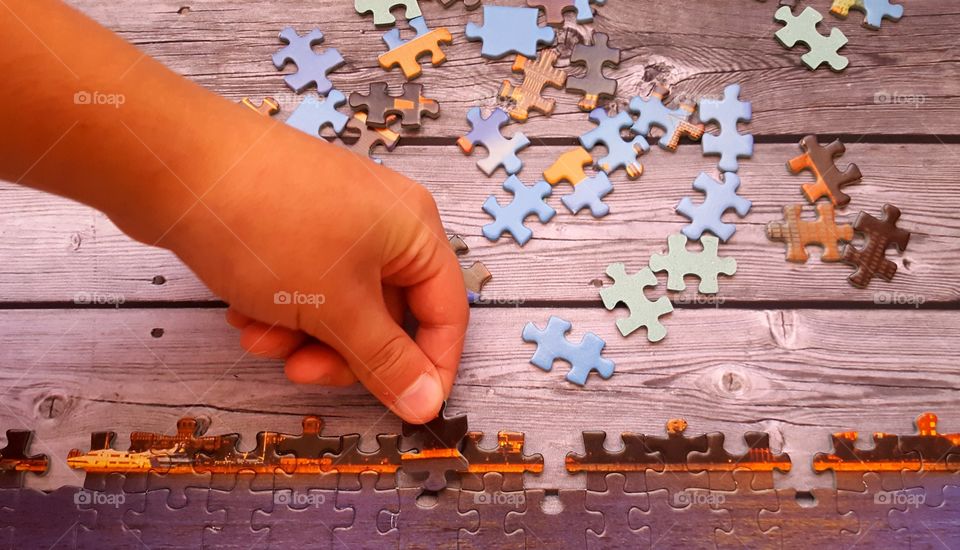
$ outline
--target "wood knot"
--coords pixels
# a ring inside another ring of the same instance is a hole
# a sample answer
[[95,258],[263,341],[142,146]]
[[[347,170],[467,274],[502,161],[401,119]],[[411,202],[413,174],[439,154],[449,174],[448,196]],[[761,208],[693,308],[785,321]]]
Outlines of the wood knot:
[[81,233],[74,233],[70,235],[70,246],[69,244],[71,250],[76,251],[80,249],[83,239]]
[[164,329],[162,328],[153,328],[150,333],[153,338],[159,338],[163,337],[164,333]]
[[36,405],[36,412],[38,417],[48,420],[53,420],[59,418],[65,413],[69,406],[69,401],[67,397],[57,394],[52,395],[46,395],[39,400]]

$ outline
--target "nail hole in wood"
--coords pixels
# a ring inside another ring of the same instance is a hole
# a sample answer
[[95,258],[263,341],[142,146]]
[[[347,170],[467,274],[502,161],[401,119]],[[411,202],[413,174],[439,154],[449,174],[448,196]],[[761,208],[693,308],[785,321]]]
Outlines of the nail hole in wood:
[[179,8],[177,12],[180,15],[186,15],[190,13],[190,7],[186,6]]
[[166,283],[166,281],[165,277],[161,275],[156,275],[158,276],[154,276],[151,282],[154,285],[162,285]]
[[155,328],[151,330],[151,336],[155,338],[161,338],[164,334],[164,329],[162,328]]

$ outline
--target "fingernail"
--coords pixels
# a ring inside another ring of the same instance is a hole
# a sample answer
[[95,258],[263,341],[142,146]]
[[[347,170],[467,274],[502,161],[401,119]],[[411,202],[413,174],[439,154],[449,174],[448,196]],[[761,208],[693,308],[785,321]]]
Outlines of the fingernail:
[[443,399],[441,386],[437,380],[428,373],[423,373],[402,393],[394,404],[395,411],[403,418],[414,423],[425,423],[435,418],[440,408]]

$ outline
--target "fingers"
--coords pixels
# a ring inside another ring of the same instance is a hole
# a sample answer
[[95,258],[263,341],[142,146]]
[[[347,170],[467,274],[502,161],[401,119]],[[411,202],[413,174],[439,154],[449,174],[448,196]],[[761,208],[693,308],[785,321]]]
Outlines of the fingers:
[[252,319],[240,313],[231,307],[228,307],[226,314],[226,320],[228,324],[237,329],[242,329],[251,323]]
[[241,329],[240,346],[255,356],[277,359],[285,359],[306,342],[308,337],[304,332],[291,330],[280,326],[273,326],[251,320],[248,324]]
[[284,368],[286,376],[294,383],[333,386],[348,386],[357,383],[357,378],[347,364],[342,355],[324,343],[312,342],[298,349],[287,358]]

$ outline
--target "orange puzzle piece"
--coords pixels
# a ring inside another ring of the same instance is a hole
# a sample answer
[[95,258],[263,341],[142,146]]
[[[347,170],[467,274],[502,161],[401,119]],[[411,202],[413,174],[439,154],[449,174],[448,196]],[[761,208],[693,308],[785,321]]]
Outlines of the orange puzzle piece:
[[393,66],[399,66],[405,77],[409,80],[416,78],[423,72],[419,62],[419,58],[429,53],[431,57],[431,62],[434,67],[446,62],[446,56],[440,47],[441,43],[449,44],[453,42],[452,36],[447,28],[441,28],[420,34],[416,37],[393,48],[378,57],[379,65],[388,72]]
[[816,205],[819,217],[813,221],[801,219],[803,205],[791,205],[784,207],[784,222],[770,222],[765,229],[769,240],[786,242],[787,246],[786,259],[791,262],[805,263],[809,257],[805,247],[811,244],[818,244],[823,247],[822,262],[836,262],[841,260],[839,242],[850,241],[854,236],[853,226],[848,224],[837,225],[835,221],[835,212],[832,204],[824,202]]
[[844,155],[845,145],[837,139],[825,147],[819,144],[816,136],[810,135],[802,138],[800,145],[806,153],[789,161],[788,168],[792,173],[796,174],[806,169],[811,171],[817,179],[815,183],[802,185],[802,190],[807,199],[813,204],[820,198],[827,197],[834,205],[842,207],[849,203],[850,197],[841,191],[841,187],[859,182],[863,176],[856,164],[850,164],[845,171],[840,171],[834,163],[834,158]]
[[256,105],[250,98],[244,97],[240,103],[246,107],[264,116],[273,116],[280,112],[280,106],[278,101],[270,96],[263,99],[260,105]]
[[544,179],[553,186],[563,181],[568,181],[574,186],[588,178],[583,168],[590,165],[594,162],[591,155],[584,147],[579,147],[566,152],[561,155],[555,163],[543,172]]
[[567,73],[561,69],[554,67],[558,54],[553,50],[546,50],[533,62],[521,55],[517,56],[512,69],[514,73],[524,72],[524,82],[519,86],[515,86],[508,80],[504,80],[499,95],[500,99],[508,99],[514,101],[514,106],[508,111],[512,118],[521,122],[526,121],[530,110],[535,110],[549,115],[553,110],[555,105],[555,100],[544,98],[542,94],[543,89],[548,85],[561,89],[566,85]]

